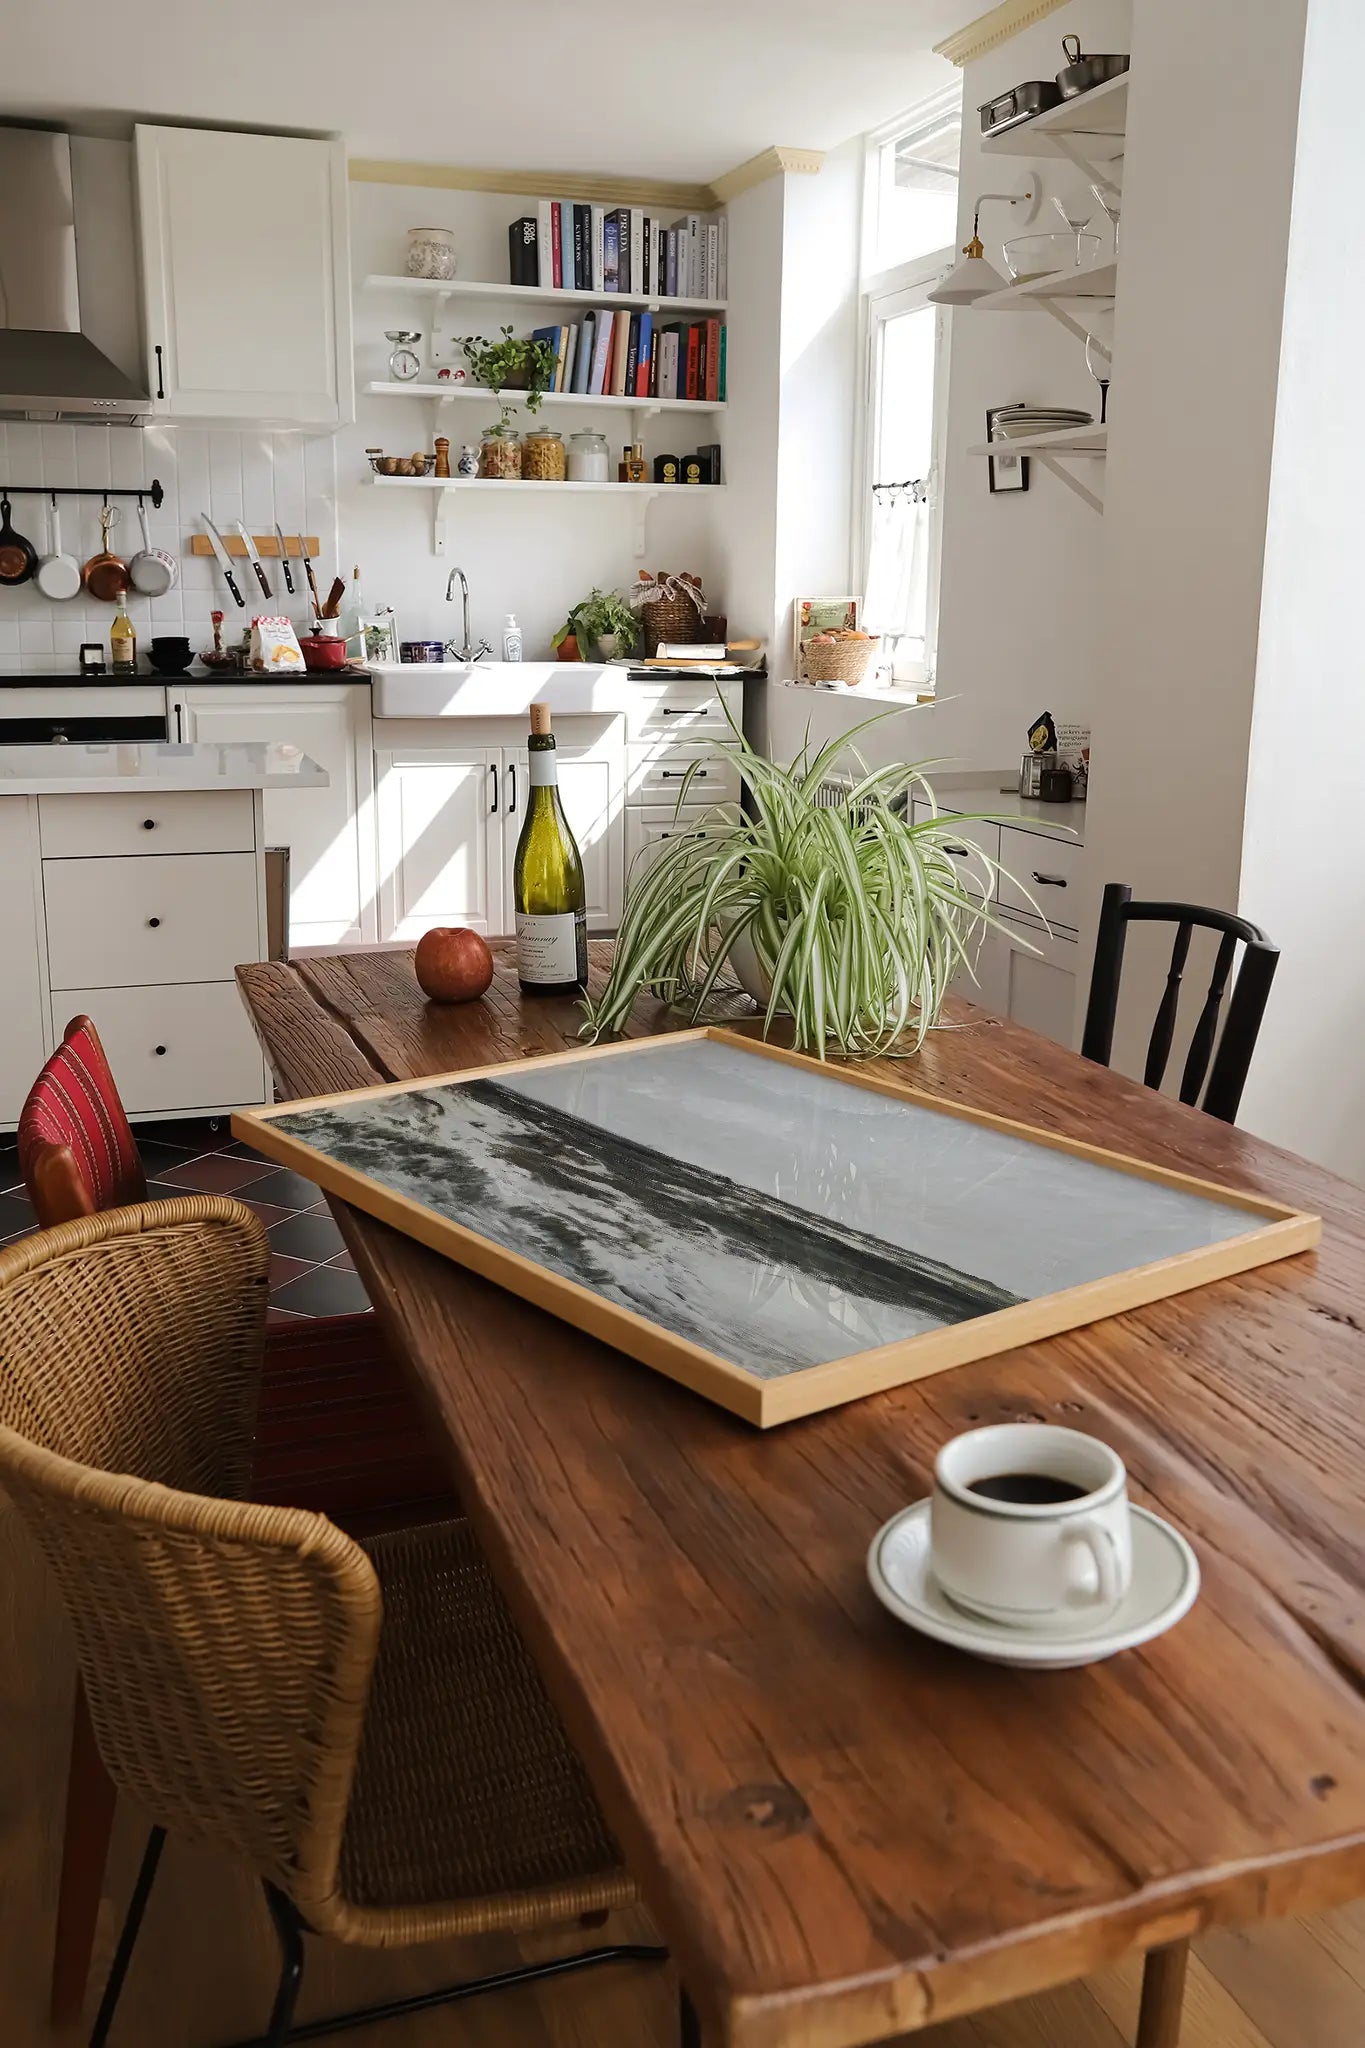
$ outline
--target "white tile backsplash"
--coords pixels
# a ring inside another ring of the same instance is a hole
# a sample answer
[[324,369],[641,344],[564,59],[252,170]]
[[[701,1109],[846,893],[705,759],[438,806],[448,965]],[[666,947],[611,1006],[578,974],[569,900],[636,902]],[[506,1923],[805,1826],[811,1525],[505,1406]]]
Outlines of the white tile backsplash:
[[[270,534],[277,520],[286,534],[308,531],[321,537],[319,574],[325,588],[338,562],[336,443],[330,436],[156,426],[145,430],[0,421],[0,478],[11,486],[138,487],[158,478],[166,494],[160,509],[147,502],[151,540],[177,556],[182,574],[174,591],[155,601],[129,594],[128,609],[142,646],[155,633],[187,633],[196,649],[211,644],[210,611],[220,607],[241,626],[256,608],[248,589],[249,566],[242,562],[239,581],[248,609],[238,613],[223,585],[215,562],[187,552],[205,511],[224,532],[239,517],[257,534]],[[72,671],[80,644],[96,641],[106,646],[116,608],[81,596],[65,603],[51,603],[30,582],[15,589],[0,587],[0,673]],[[100,500],[61,500],[63,545],[82,561],[98,549]],[[12,498],[13,524],[42,552],[48,540],[45,500],[26,491]],[[131,552],[141,543],[135,501],[122,500],[113,546]],[[279,571],[266,563],[278,607],[302,623],[306,609],[303,596],[287,597]]]

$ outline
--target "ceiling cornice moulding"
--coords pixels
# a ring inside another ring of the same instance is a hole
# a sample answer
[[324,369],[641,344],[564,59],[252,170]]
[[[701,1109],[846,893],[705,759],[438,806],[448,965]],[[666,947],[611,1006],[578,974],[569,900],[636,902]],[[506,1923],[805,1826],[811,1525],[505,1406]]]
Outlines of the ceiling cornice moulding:
[[498,193],[611,204],[671,208],[680,212],[710,210],[717,202],[713,188],[703,184],[532,170],[491,170],[396,160],[352,158],[347,167],[351,182]]
[[816,174],[822,169],[826,152],[785,146],[770,147],[714,180],[710,189],[716,202],[726,205],[745,191],[773,177],[789,173]]
[[1068,0],[1004,0],[1001,4],[933,47],[935,52],[960,68],[1010,39],[1023,29],[1043,19],[1066,4]]

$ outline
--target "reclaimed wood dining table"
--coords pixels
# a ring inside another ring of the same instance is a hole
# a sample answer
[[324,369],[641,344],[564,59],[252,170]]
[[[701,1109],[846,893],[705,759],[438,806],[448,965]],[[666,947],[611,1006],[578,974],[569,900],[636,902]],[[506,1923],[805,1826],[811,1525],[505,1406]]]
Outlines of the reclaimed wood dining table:
[[[1140,2048],[1175,2048],[1187,1939],[1205,1927],[1319,1909],[1365,1895],[1365,1194],[1331,1174],[957,1001],[920,1053],[883,1067],[930,1092],[1311,1210],[1324,1219],[1320,1249],[764,1433],[339,1201],[334,1206],[351,1254],[442,1431],[461,1498],[680,1972],[709,2048],[856,2048],[1064,1982],[1146,1950]],[[869,1539],[896,1509],[928,1494],[936,1449],[958,1430],[1002,1420],[1050,1420],[1097,1434],[1126,1460],[1134,1495],[1186,1532],[1202,1564],[1202,1596],[1167,1636],[1092,1667],[1046,1674],[990,1666],[909,1632],[878,1605],[864,1575]],[[350,952],[239,968],[239,981],[283,1100],[435,1074],[572,1046],[582,1020],[572,1001],[520,998],[509,948],[500,947],[488,996],[461,1007],[426,1002],[406,951]],[[667,1030],[682,1021],[642,998],[631,1033]]]

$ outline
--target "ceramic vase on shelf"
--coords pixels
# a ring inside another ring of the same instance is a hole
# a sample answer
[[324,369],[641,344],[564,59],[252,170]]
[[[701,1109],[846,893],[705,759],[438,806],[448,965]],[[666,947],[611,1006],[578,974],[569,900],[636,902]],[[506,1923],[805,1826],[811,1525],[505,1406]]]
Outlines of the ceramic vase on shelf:
[[418,227],[407,230],[406,272],[410,276],[441,281],[455,279],[457,268],[454,232],[446,228]]

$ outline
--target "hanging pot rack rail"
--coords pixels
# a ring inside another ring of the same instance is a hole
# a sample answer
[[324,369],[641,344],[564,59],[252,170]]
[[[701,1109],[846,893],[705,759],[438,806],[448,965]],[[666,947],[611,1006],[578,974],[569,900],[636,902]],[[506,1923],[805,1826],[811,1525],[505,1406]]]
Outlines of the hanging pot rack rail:
[[95,486],[73,487],[0,484],[0,496],[33,495],[45,498],[74,497],[100,498],[106,505],[111,498],[135,498],[140,504],[149,499],[154,507],[159,509],[164,501],[165,493],[160,480],[154,478],[150,483],[140,487],[103,487]]

